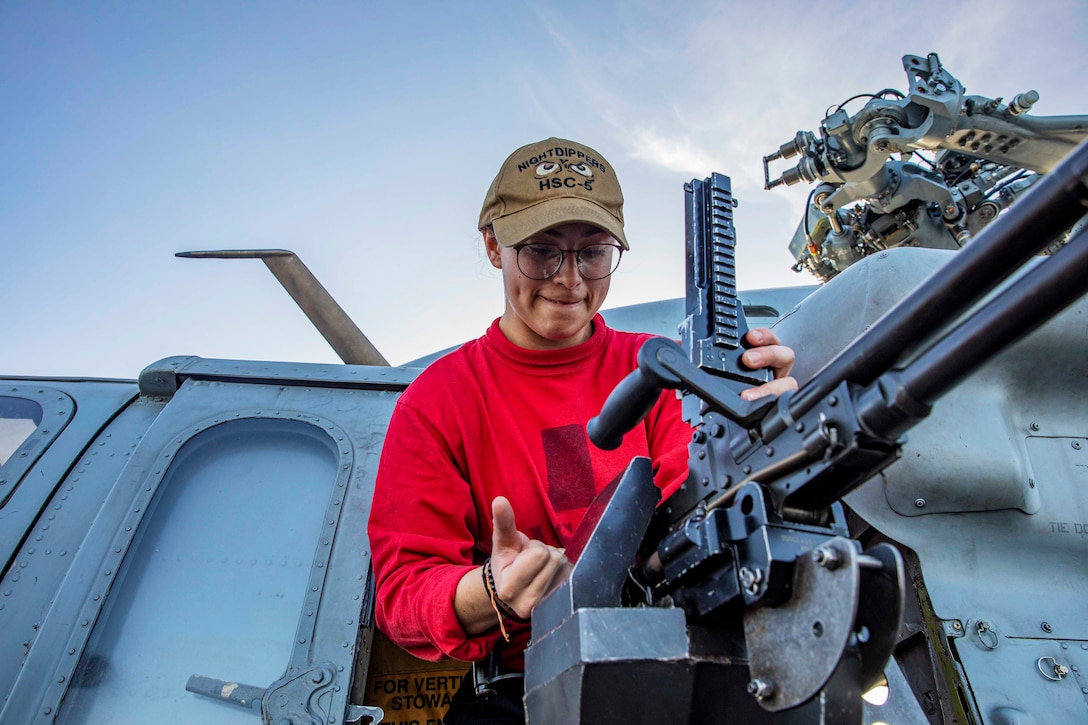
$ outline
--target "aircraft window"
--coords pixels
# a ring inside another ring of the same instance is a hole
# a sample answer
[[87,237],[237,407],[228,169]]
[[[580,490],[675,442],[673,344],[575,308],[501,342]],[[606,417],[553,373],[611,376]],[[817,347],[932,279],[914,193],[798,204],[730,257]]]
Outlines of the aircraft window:
[[9,459],[31,435],[41,422],[43,415],[42,407],[36,402],[20,398],[0,396],[0,466],[6,464]]
[[255,723],[259,717],[259,698],[254,711],[186,692],[187,680],[196,674],[264,688],[282,676],[288,663],[321,528],[338,469],[337,450],[321,429],[296,421],[243,419],[207,429],[186,443],[178,453],[135,540],[66,695],[58,723],[146,722]]

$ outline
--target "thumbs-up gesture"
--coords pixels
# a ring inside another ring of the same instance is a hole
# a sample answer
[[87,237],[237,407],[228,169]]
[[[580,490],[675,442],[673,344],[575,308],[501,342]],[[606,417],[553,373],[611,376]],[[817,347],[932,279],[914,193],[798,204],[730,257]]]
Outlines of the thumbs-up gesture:
[[493,535],[491,563],[496,592],[503,603],[520,617],[528,619],[533,608],[568,576],[572,566],[565,556],[564,550],[531,538],[517,529],[514,512],[508,500],[501,496],[495,498],[492,503],[493,525]]

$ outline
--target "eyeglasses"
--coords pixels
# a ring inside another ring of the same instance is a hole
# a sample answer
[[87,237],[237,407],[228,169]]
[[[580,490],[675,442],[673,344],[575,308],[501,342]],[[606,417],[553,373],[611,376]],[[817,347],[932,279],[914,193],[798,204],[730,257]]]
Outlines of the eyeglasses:
[[517,254],[518,269],[528,278],[536,280],[546,280],[556,275],[561,268],[567,254],[574,254],[578,271],[583,278],[589,280],[596,280],[608,277],[617,269],[622,255],[622,247],[611,244],[591,244],[579,250],[564,250],[550,244],[538,243],[530,243],[514,247]]

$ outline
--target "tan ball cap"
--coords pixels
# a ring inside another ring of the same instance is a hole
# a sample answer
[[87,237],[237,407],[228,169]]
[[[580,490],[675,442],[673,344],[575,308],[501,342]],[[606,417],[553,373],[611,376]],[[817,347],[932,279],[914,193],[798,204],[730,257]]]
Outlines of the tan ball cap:
[[618,180],[613,169],[597,151],[578,143],[554,137],[518,148],[507,158],[491,185],[484,202],[479,222],[479,229],[492,224],[498,244],[508,247],[518,245],[537,233],[566,223],[581,222],[596,226],[612,235],[625,250],[629,248],[623,230],[623,196]]

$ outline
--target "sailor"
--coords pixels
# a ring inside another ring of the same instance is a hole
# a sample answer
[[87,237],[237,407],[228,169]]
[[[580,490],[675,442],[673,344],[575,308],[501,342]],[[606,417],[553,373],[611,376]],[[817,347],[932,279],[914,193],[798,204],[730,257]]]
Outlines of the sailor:
[[[455,696],[444,723],[524,723],[524,657],[532,610],[570,571],[564,550],[595,495],[623,472],[634,456],[651,458],[656,482],[666,497],[685,480],[691,428],[683,421],[675,392],[664,391],[643,423],[628,433],[615,451],[598,450],[586,437],[586,422],[599,412],[608,394],[637,364],[637,352],[649,336],[610,329],[598,312],[608,293],[611,276],[629,248],[624,229],[622,192],[613,167],[596,150],[569,140],[552,138],[519,148],[506,159],[486,194],[479,222],[488,261],[502,273],[506,307],[484,335],[429,365],[401,396],[392,415],[379,466],[369,528],[377,591],[376,626],[403,649],[425,660],[449,658],[478,663]],[[769,329],[750,330],[746,365],[774,369],[775,380],[743,393],[748,400],[797,388],[789,373],[795,356]]]

